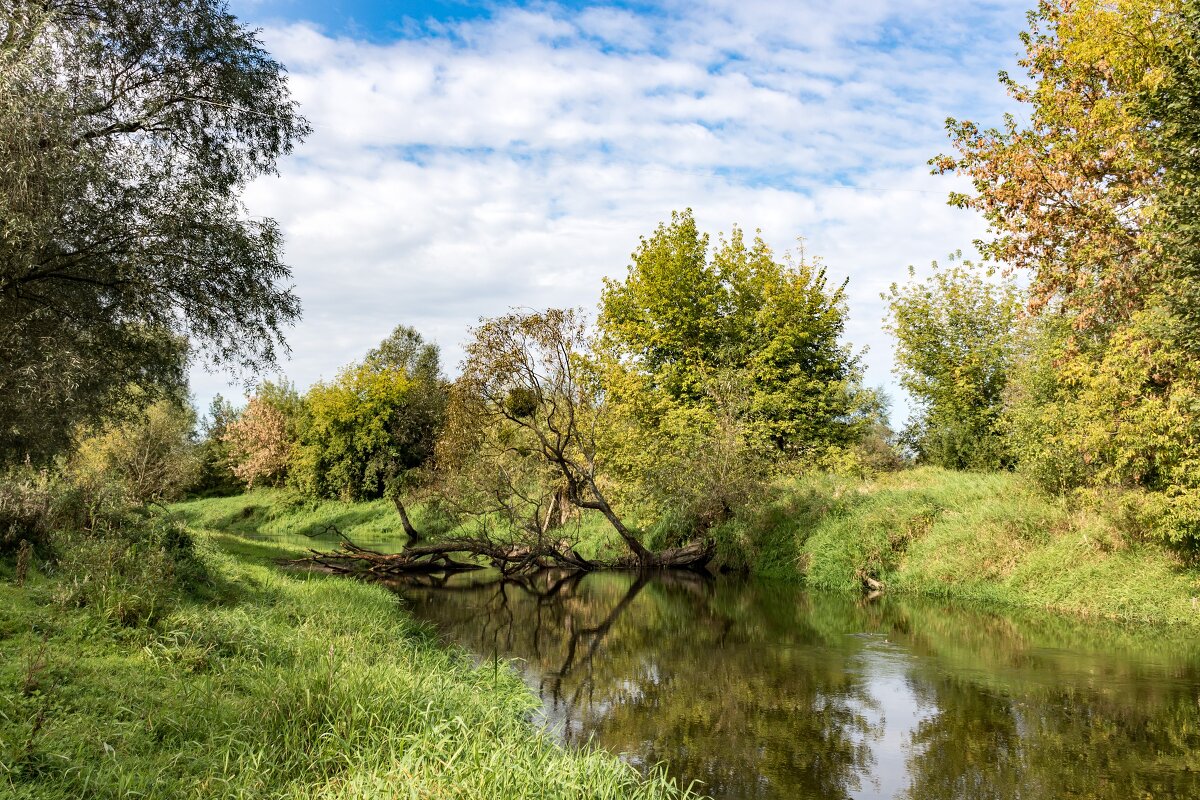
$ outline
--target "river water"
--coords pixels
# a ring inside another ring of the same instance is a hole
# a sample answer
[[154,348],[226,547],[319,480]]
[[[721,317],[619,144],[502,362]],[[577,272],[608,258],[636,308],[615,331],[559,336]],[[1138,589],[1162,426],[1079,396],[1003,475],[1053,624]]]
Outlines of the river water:
[[872,601],[810,593],[796,587],[739,579],[700,580],[676,575],[646,580],[618,572],[571,577],[547,572],[525,581],[500,583],[495,576],[475,573],[435,586],[409,583],[395,586],[416,615],[484,661],[509,659],[543,700],[540,721],[567,745],[595,743],[643,770],[661,763],[672,776],[717,798],[909,798],[913,800],[1085,798],[1192,800],[1200,797],[1200,643],[1191,638],[1041,616],[996,614],[934,602],[882,597]]

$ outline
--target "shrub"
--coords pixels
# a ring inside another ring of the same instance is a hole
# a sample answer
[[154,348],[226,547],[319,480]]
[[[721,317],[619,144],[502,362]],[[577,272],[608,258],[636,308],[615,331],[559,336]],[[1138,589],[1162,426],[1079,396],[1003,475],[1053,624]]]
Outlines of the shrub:
[[196,481],[199,466],[191,436],[195,420],[191,409],[178,402],[163,400],[153,404],[132,419],[106,423],[84,437],[70,463],[74,479],[83,484],[98,487],[115,483],[133,503],[159,502],[177,499]]
[[177,590],[191,585],[204,574],[196,557],[190,535],[180,524],[160,515],[146,515],[131,511],[116,524],[110,524],[98,530],[61,532],[54,537],[55,572],[62,577],[55,590],[55,599],[64,605],[89,608],[102,618],[123,625],[151,624],[168,609]]
[[14,559],[25,541],[32,545],[45,569],[57,579],[53,596],[62,604],[93,609],[104,619],[127,625],[152,623],[165,611],[174,592],[197,585],[206,576],[186,529],[168,517],[130,504],[124,487],[114,481],[73,481],[68,474],[26,468],[10,471],[0,482],[0,555]]

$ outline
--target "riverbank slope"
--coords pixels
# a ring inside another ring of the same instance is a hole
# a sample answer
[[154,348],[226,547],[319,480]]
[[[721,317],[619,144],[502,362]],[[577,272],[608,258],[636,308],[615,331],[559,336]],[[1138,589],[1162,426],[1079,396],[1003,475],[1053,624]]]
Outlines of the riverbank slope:
[[[1041,493],[1016,474],[955,472],[920,467],[864,480],[825,475],[780,479],[760,501],[714,531],[719,552],[718,565],[777,579],[803,582],[815,589],[859,593],[878,583],[884,591],[950,598],[995,606],[1026,608],[1134,623],[1200,629],[1200,569],[1160,543],[1143,538],[1119,510],[1119,497],[1102,513],[1094,504],[1073,503]],[[360,544],[384,549],[401,547],[404,539],[390,503],[297,503],[285,493],[261,490],[241,496],[192,501],[175,507],[193,526],[213,528],[300,546],[337,547],[332,524]],[[620,543],[598,515],[582,519],[582,552],[589,556],[605,549],[620,550]]]
[[964,473],[923,467],[884,475],[866,482],[828,476],[799,478],[781,483],[763,503],[716,531],[724,560],[768,576],[804,580],[811,588],[859,593],[880,585],[887,592],[920,594],[997,606],[1038,609],[1084,617],[1200,630],[1200,571],[1181,554],[1139,534],[1136,524],[1121,515],[1119,497],[1106,509],[1045,495],[1013,473]]

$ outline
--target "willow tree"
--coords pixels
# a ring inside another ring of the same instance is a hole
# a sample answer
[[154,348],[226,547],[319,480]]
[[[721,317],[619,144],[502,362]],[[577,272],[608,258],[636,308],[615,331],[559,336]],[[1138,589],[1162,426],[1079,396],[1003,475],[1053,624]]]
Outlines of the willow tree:
[[74,426],[128,400],[128,388],[180,384],[188,353],[214,366],[259,369],[274,363],[284,327],[298,316],[300,303],[288,287],[289,271],[281,259],[281,233],[273,220],[249,217],[239,200],[240,190],[253,178],[270,172],[309,129],[290,96],[283,68],[263,48],[255,33],[241,26],[220,0],[48,0],[0,3],[0,315],[0,460],[45,456],[62,447]]
[[[598,480],[597,426],[601,403],[598,387],[583,378],[580,360],[587,347],[585,323],[573,310],[550,309],[544,312],[517,312],[485,321],[474,329],[456,391],[457,403],[452,407],[459,415],[452,430],[467,433],[478,454],[492,459],[491,467],[512,497],[537,507],[549,506],[560,482],[565,500],[577,508],[595,510],[606,518],[640,565],[648,564],[652,555],[615,512]],[[548,478],[537,479],[524,468],[525,481],[512,480],[503,459],[510,454],[539,466]]]
[[[578,568],[612,566],[637,568],[702,566],[713,555],[710,541],[654,552],[647,548],[639,534],[624,523],[609,498],[602,470],[604,457],[600,435],[605,396],[585,365],[589,344],[584,320],[573,310],[550,309],[543,312],[515,312],[480,323],[467,347],[462,375],[454,385],[445,433],[439,446],[438,463],[457,507],[487,522],[498,514],[507,521],[506,531],[485,532],[485,542],[477,542],[474,550],[496,557],[495,534],[504,540],[506,562],[533,565],[558,564]],[[628,556],[601,562],[590,562],[578,556],[570,539],[555,529],[554,515],[567,507],[601,514],[624,543]]]

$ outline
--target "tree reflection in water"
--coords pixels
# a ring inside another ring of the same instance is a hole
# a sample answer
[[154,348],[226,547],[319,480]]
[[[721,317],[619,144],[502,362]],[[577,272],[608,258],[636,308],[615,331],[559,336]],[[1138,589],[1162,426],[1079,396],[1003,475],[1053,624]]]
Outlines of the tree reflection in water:
[[873,603],[804,593],[794,587],[687,575],[575,574],[548,572],[506,582],[472,576],[398,587],[416,614],[483,658],[513,659],[542,698],[546,721],[569,745],[592,741],[644,769],[663,762],[682,783],[700,781],[705,791],[722,798],[1037,798],[1200,798],[1200,707],[1200,654],[1197,647],[1153,651],[1144,641],[1107,638],[1099,647],[1080,626],[1014,620],[929,604],[889,601]]

